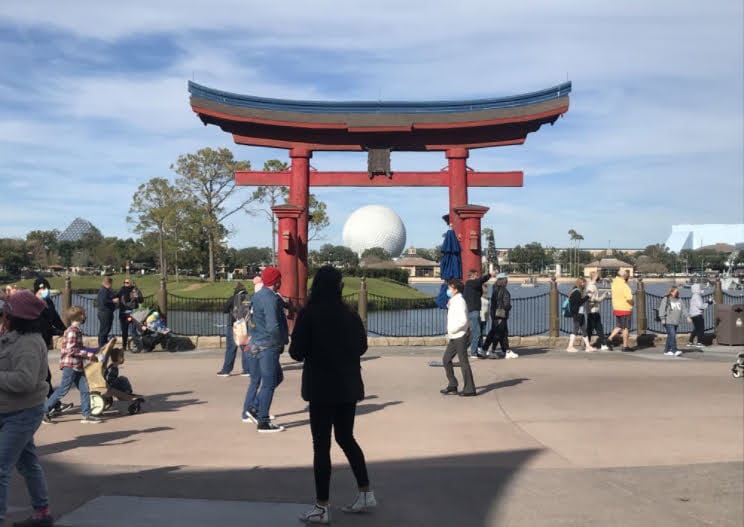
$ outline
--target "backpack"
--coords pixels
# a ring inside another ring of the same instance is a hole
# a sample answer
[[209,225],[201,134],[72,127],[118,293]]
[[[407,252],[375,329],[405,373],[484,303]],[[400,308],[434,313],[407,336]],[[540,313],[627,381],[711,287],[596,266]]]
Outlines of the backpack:
[[570,295],[574,292],[572,291],[577,290],[579,289],[575,288],[571,290],[571,291],[564,301],[562,305],[562,313],[564,317],[572,317],[572,315],[570,307]]
[[250,335],[249,328],[253,326],[251,318],[251,303],[247,293],[236,294],[233,300],[233,307],[231,313],[234,319],[232,330],[235,343],[239,346],[247,346],[250,340]]
[[249,296],[245,293],[235,294],[233,301],[233,306],[231,312],[233,320],[248,320],[251,313],[251,304]]
[[[660,307],[661,303],[660,303],[659,307],[657,307],[653,309],[654,316],[654,320],[657,322],[662,322],[662,319],[659,308]],[[662,302],[666,301],[664,312],[665,316],[667,311],[669,302],[668,301],[665,296],[662,300]]]

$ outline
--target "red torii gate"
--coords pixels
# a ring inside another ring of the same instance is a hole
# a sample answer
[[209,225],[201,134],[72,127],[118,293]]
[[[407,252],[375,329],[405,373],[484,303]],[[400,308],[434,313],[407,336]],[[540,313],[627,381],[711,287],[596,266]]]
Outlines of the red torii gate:
[[[519,187],[523,185],[523,172],[474,172],[466,166],[469,149],[523,144],[528,134],[537,130],[545,123],[552,124],[568,110],[571,82],[540,91],[511,97],[462,101],[413,102],[326,102],[280,100],[228,93],[189,82],[191,107],[205,125],[213,123],[232,135],[237,144],[288,149],[292,168],[286,172],[237,171],[235,175],[238,186],[279,185],[290,187],[288,203],[271,208],[279,220],[278,265],[283,277],[281,293],[302,303],[307,293],[308,194],[310,186],[388,187],[399,186],[446,186],[449,190],[449,219],[462,247],[463,272],[481,268],[481,219],[489,208],[468,203],[468,187]],[[368,151],[368,172],[327,172],[311,170],[309,161],[314,151]],[[447,169],[435,172],[397,172],[390,169],[390,153],[394,151],[444,151],[448,164]]]

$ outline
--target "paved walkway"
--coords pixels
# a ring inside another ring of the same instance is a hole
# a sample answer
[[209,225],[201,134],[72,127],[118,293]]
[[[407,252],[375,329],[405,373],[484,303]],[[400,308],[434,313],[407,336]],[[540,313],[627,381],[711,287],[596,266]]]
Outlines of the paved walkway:
[[[367,398],[359,404],[356,430],[381,507],[372,514],[350,517],[339,510],[355,493],[353,478],[338,447],[333,446],[332,523],[339,526],[511,526],[518,527],[591,526],[740,526],[744,524],[744,380],[731,378],[730,369],[738,350],[721,345],[675,358],[663,357],[658,349],[633,353],[606,352],[570,354],[557,350],[523,349],[518,360],[480,360],[473,365],[478,397],[441,396],[437,391],[446,384],[442,368],[427,365],[441,358],[442,348],[371,348],[363,361]],[[116,402],[105,423],[84,426],[75,412],[41,428],[36,437],[50,484],[52,507],[58,525],[70,527],[210,526],[215,525],[297,526],[297,515],[313,500],[312,454],[306,404],[299,398],[300,366],[282,355],[287,380],[278,388],[272,411],[288,430],[278,434],[256,434],[255,426],[239,420],[242,400],[249,378],[236,375],[224,379],[215,375],[222,361],[221,350],[198,350],[190,352],[129,355],[122,371],[148,399],[141,414],[128,416],[125,403]],[[29,515],[28,499],[19,476],[12,477],[9,521]],[[57,381],[57,353],[50,358]],[[77,391],[66,397],[78,405]]]

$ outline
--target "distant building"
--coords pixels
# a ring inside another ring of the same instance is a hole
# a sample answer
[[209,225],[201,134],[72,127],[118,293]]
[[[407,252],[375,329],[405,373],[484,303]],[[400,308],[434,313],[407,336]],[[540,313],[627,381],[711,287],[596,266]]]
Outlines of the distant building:
[[584,267],[584,276],[589,277],[593,271],[597,271],[601,277],[613,277],[619,272],[629,271],[631,277],[634,273],[634,267],[630,264],[614,258],[603,258],[600,260],[588,263]]
[[438,278],[440,275],[439,263],[416,256],[416,249],[412,247],[407,250],[403,256],[395,260],[395,266],[408,271],[411,278],[415,277]]
[[76,242],[81,240],[88,233],[96,228],[88,221],[78,217],[58,236],[57,241],[60,242]]
[[718,244],[725,244],[733,246],[744,243],[744,224],[699,224],[697,225],[687,224],[681,225],[673,225],[671,233],[665,244],[670,251],[677,253],[686,249],[693,250]]

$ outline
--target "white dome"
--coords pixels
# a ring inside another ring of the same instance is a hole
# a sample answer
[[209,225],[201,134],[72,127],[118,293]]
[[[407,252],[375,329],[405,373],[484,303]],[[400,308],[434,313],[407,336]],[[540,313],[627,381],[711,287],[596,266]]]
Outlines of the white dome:
[[406,241],[406,232],[404,224],[398,215],[390,208],[378,205],[369,205],[360,208],[353,212],[344,224],[342,236],[344,245],[348,247],[360,256],[365,250],[376,247],[381,247],[393,257],[398,257],[404,249]]

